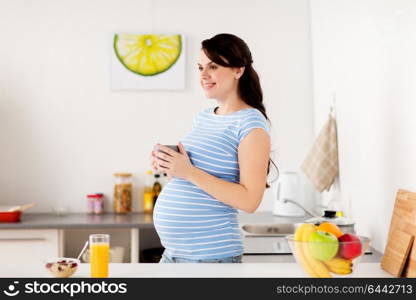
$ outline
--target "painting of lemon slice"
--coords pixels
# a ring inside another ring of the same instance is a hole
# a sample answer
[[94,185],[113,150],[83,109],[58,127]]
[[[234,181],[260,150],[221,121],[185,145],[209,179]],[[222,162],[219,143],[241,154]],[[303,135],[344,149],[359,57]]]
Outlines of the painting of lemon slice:
[[129,70],[137,74],[144,76],[153,76],[169,70],[176,62],[180,56],[182,48],[182,44],[181,35],[157,35],[145,34],[141,35],[133,34],[115,34],[114,39],[114,48],[116,55],[121,63]]

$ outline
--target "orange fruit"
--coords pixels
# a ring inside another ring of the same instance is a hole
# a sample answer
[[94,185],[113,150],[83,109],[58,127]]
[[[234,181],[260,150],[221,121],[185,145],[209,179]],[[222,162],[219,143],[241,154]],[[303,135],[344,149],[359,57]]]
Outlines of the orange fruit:
[[333,234],[338,238],[343,235],[343,233],[338,226],[332,223],[328,222],[322,222],[317,228],[317,230],[331,233]]

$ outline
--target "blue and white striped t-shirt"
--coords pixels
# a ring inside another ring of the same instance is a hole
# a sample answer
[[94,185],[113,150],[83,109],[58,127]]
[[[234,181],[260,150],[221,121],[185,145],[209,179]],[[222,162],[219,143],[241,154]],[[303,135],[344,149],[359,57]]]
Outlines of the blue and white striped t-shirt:
[[[189,181],[174,177],[168,183],[160,193],[155,206],[153,217],[156,230],[167,253],[171,256],[197,260],[202,259],[218,259],[243,254],[242,237],[237,218],[238,210],[216,199]],[[235,183],[239,182],[238,146],[245,136],[252,130],[256,128],[262,128],[270,134],[269,124],[260,111],[254,108],[246,108],[227,115],[217,115],[212,107],[199,112],[194,119],[191,131],[181,140],[194,166],[216,177]]]

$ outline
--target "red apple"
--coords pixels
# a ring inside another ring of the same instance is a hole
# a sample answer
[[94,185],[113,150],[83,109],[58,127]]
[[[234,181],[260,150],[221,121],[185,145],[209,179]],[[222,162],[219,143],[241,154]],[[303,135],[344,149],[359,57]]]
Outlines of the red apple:
[[346,233],[339,237],[338,239],[340,243],[339,244],[339,250],[338,254],[344,258],[349,259],[353,259],[361,255],[362,249],[362,247],[361,242],[359,238],[353,234],[349,233]]

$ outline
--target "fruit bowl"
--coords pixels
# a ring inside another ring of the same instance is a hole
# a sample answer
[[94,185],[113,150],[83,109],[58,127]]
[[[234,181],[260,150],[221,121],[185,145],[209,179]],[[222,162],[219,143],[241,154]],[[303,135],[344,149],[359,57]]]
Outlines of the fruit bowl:
[[73,258],[59,258],[55,259],[47,260],[44,263],[45,267],[48,271],[53,277],[62,278],[66,278],[72,276],[76,271],[80,263],[81,262],[77,259]]
[[294,235],[290,235],[286,237],[291,250],[295,258],[297,263],[308,277],[322,278],[341,277],[351,277],[365,252],[369,246],[370,240],[369,238],[348,233],[343,234],[336,225],[322,226],[315,226],[314,224],[304,223],[299,226]]

